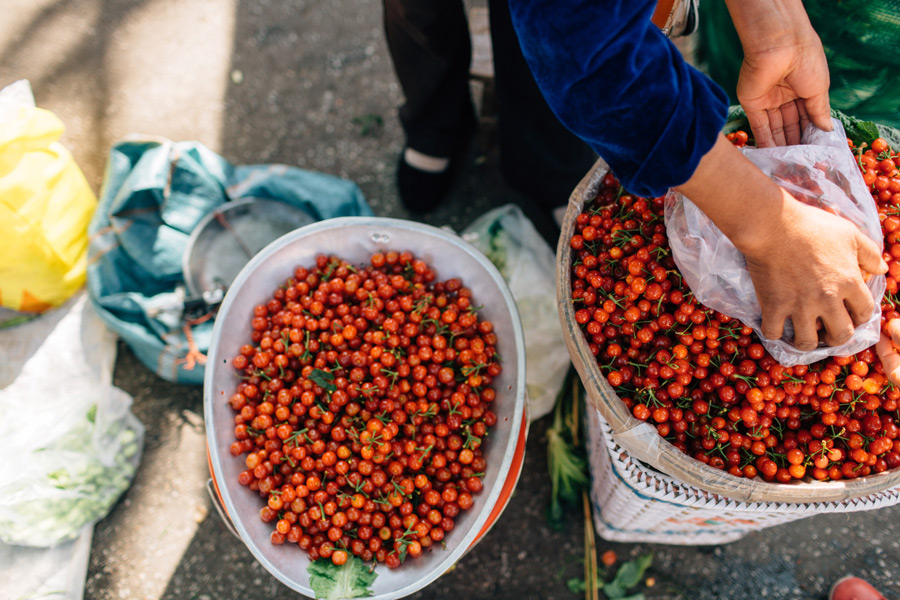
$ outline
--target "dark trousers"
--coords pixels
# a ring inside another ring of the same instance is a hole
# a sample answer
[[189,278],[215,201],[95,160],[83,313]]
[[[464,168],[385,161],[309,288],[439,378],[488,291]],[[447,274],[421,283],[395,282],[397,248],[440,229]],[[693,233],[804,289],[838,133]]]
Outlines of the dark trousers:
[[[471,45],[464,4],[461,0],[383,0],[385,29],[393,63],[406,100],[399,113],[408,146],[429,155],[451,157],[464,147],[474,131],[476,121],[469,88]],[[592,150],[559,122],[546,104],[526,64],[513,28],[506,0],[490,0],[489,7],[497,100],[501,171],[508,184],[546,208],[564,204],[574,187],[592,165],[596,157]]]

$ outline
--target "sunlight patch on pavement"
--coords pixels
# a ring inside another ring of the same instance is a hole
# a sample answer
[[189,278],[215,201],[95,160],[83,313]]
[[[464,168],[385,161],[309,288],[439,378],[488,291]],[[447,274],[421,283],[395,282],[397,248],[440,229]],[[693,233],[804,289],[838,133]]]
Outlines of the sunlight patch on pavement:
[[192,413],[169,411],[163,418],[161,437],[145,450],[138,476],[120,506],[110,516],[104,526],[112,528],[112,535],[105,536],[107,542],[99,546],[95,543],[93,551],[98,553],[105,580],[104,598],[138,598],[153,600],[163,596],[198,528],[210,510],[204,483],[209,476],[206,460],[206,440],[201,417]]
[[179,140],[199,140],[214,150],[220,150],[226,93],[231,80],[231,59],[237,0],[82,0],[74,3],[63,0],[0,0],[0,87],[19,79],[30,80],[39,106],[55,112],[67,129],[61,141],[70,149],[94,190],[98,191],[110,147],[125,136],[137,133]]
[[[61,3],[57,0],[24,1],[14,0],[12,10],[2,10],[3,16],[0,20],[0,53],[7,68],[22,68],[19,77],[38,81],[65,66],[66,61],[75,53],[84,38],[91,35],[95,27],[100,11],[98,0],[88,0],[76,3]],[[12,82],[0,80],[0,87]]]
[[164,136],[174,140],[198,140],[214,150],[220,149],[222,119],[225,106],[225,95],[229,83],[236,0],[156,0],[142,5],[130,12],[116,30],[106,56],[106,69],[109,74],[112,91],[108,119],[108,131],[120,136],[130,133],[142,133]]

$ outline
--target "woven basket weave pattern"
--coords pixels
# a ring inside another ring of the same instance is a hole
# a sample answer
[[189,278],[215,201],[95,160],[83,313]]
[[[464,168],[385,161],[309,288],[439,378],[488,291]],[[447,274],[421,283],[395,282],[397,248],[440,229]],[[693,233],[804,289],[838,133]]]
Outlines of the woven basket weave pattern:
[[820,513],[872,510],[900,503],[900,488],[895,488],[860,498],[834,502],[786,503],[762,502],[741,502],[722,497],[682,483],[635,460],[615,442],[610,427],[596,409],[588,407],[588,421],[589,459],[593,481],[591,495],[594,506],[594,520],[599,536],[611,541],[664,543],[684,545],[718,544],[736,541],[750,532]]
[[573,191],[562,226],[557,252],[557,301],[561,325],[567,349],[586,391],[589,403],[599,410],[618,440],[618,444],[634,459],[650,465],[656,470],[673,478],[667,481],[694,489],[699,488],[713,494],[750,504],[760,504],[767,507],[780,506],[785,503],[795,506],[814,501],[819,508],[829,502],[841,504],[849,499],[874,498],[880,493],[900,486],[900,467],[868,476],[834,482],[818,482],[811,479],[784,484],[773,484],[758,478],[738,478],[700,462],[680,451],[658,434],[652,425],[634,418],[627,406],[620,400],[602,372],[575,317],[575,307],[571,300],[573,255],[569,243],[576,226],[576,220],[584,205],[595,198],[609,167],[600,159]]

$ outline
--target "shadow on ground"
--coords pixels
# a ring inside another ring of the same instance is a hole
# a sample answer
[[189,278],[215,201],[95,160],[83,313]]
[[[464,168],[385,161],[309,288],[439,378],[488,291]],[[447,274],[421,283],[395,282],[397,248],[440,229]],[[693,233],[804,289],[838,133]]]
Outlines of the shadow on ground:
[[[30,77],[39,97],[52,97],[62,116],[73,105],[67,138],[96,191],[108,148],[127,128],[158,129],[127,112],[147,99],[116,96],[121,74],[110,72],[109,56],[128,48],[128,40],[116,35],[121,25],[145,9],[177,11],[192,5],[196,11],[179,24],[184,28],[222,16],[203,12],[227,5],[235,10],[229,65],[220,65],[229,76],[223,106],[208,106],[209,113],[222,116],[219,130],[210,132],[195,123],[208,107],[194,104],[172,114],[183,121],[166,131],[218,141],[219,152],[236,164],[284,163],[356,180],[377,215],[410,218],[397,199],[393,181],[396,160],[403,143],[395,108],[403,101],[388,58],[381,25],[381,4],[376,0],[236,0],[232,4],[210,0],[98,0],[75,4],[56,0],[42,3],[2,46],[2,73]],[[85,596],[89,600],[140,598],[250,600],[290,597],[293,593],[274,579],[226,529],[209,505],[201,389],[165,383],[147,370],[122,346],[114,382],[135,398],[134,411],[147,427],[144,457],[136,482],[106,519],[96,526]],[[849,572],[865,576],[888,593],[900,597],[896,566],[900,557],[900,507],[871,512],[814,517],[749,535],[744,540],[722,547],[675,547],[598,542],[601,549],[614,548],[622,560],[653,550],[655,586],[644,590],[648,598],[704,600],[824,599],[831,582]],[[573,509],[563,531],[551,531],[543,515],[549,496],[542,420],[532,426],[522,479],[505,513],[485,539],[449,573],[413,598],[459,599],[579,598],[565,587],[567,579],[580,577],[583,534],[581,508]],[[489,125],[476,141],[449,200],[419,221],[461,229],[493,206],[525,200],[502,184]],[[167,85],[154,68],[154,54],[139,75],[151,85]],[[526,211],[552,239],[552,228],[526,203]],[[64,44],[65,48],[36,60],[37,51]],[[66,40],[53,40],[61,19]],[[41,68],[25,69],[34,59]]]

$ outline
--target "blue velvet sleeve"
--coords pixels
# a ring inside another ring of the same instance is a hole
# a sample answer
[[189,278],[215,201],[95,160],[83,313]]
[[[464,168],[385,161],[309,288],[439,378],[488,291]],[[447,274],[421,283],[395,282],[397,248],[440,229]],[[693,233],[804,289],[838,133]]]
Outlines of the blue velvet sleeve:
[[514,25],[527,61],[544,96],[562,123],[584,140],[608,163],[628,191],[645,196],[663,195],[669,187],[684,183],[693,173],[703,155],[711,149],[726,118],[728,99],[723,89],[685,62],[678,50],[651,21],[655,0],[509,0]]

